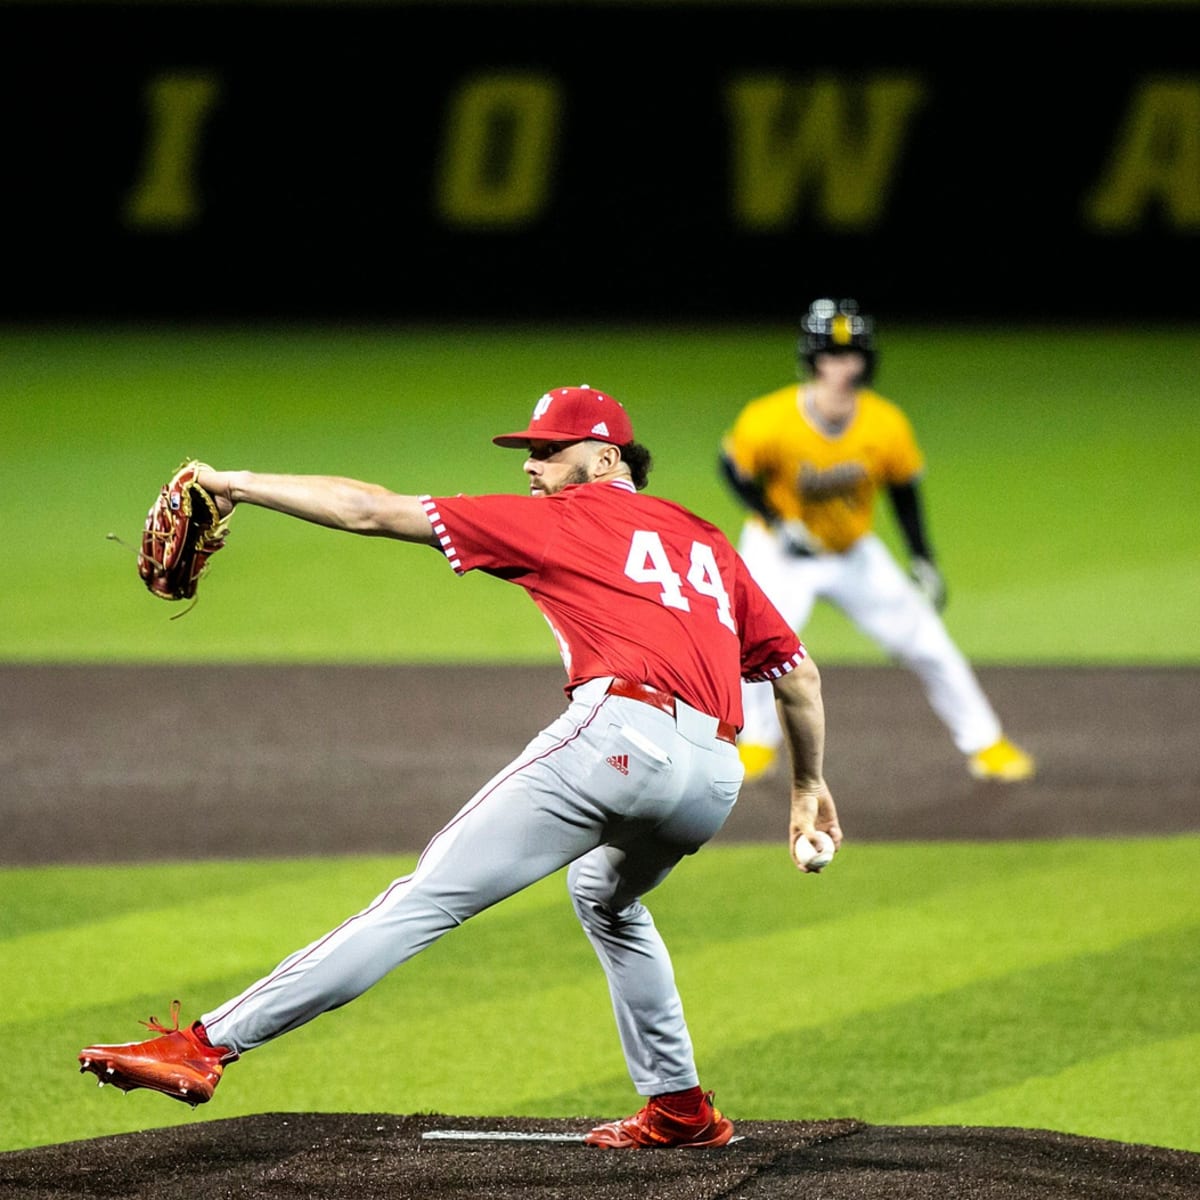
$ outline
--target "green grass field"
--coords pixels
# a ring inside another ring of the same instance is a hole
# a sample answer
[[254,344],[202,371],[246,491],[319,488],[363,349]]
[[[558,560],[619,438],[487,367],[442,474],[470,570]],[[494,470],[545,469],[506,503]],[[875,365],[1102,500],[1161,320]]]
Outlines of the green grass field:
[[[413,492],[518,491],[520,455],[491,447],[490,435],[521,424],[545,387],[585,381],[623,398],[658,462],[651,486],[736,531],[739,515],[715,474],[716,444],[741,403],[792,376],[792,331],[788,329],[0,331],[0,532],[0,662],[554,661],[545,624],[520,592],[483,578],[457,579],[433,552],[340,535],[254,510],[238,511],[229,543],[186,617],[144,592],[131,555],[105,534],[136,541],[144,512],[174,465],[192,454],[221,466],[355,475]],[[743,1119],[855,1116],[872,1122],[1035,1126],[1200,1151],[1200,1027],[1197,1023],[1200,838],[1108,842],[856,847],[819,879],[798,878],[779,847],[711,847],[669,880],[653,904],[673,950],[707,1084]],[[0,1039],[8,1066],[0,1090],[0,1150],[188,1121],[275,1110],[436,1111],[481,1115],[620,1115],[632,1106],[601,975],[554,878],[487,914],[383,982],[370,996],[259,1051],[232,1070],[211,1107],[193,1111],[148,1094],[99,1094],[74,1072],[74,1055],[86,1041],[135,1039],[137,1017],[164,1016],[175,994],[195,1016],[364,904],[409,862],[336,859],[0,871]],[[949,626],[975,662],[1200,663],[1200,476],[1194,381],[1200,330],[1022,332],[899,329],[886,333],[879,387],[909,409],[928,457],[927,507],[951,590]],[[877,662],[877,652],[835,614],[821,611],[804,635],[819,662]]]
[[[520,454],[491,446],[490,435],[524,423],[535,399],[550,385],[583,382],[612,391],[630,407],[639,437],[657,454],[652,489],[689,504],[734,535],[741,516],[714,469],[718,441],[743,402],[793,377],[793,332],[784,328],[690,330],[581,328],[542,332],[422,329],[0,332],[1,524],[7,540],[0,562],[0,661],[99,660],[552,661],[556,653],[541,618],[518,590],[480,579],[456,580],[435,552],[336,534],[257,510],[239,510],[229,541],[185,619],[141,588],[132,553],[105,538],[110,531],[133,543],[158,488],[181,458],[197,455],[219,466],[354,475],[410,492],[521,491]],[[1196,595],[1200,581],[1200,423],[1195,420],[1195,365],[1200,359],[1199,330],[1025,332],[897,329],[884,338],[879,388],[909,409],[930,462],[926,490],[931,528],[952,593],[946,620],[963,647],[977,662],[1200,662]],[[879,661],[877,650],[834,612],[820,609],[806,636],[819,661]],[[882,532],[894,542],[889,513],[883,512]]]
[[[883,1123],[1025,1126],[1200,1151],[1198,898],[1199,836],[1129,842],[1115,867],[1113,845],[1093,841],[853,847],[822,877],[799,877],[781,847],[712,847],[688,862],[653,896],[652,906],[672,950],[704,1077],[727,1110],[744,1119],[812,1119],[847,1116]],[[598,1116],[623,1114],[635,1100],[621,1061],[602,974],[570,911],[561,876],[552,877],[450,935],[354,1003],[254,1052],[229,1071],[211,1105],[194,1110],[149,1093],[96,1092],[94,1077],[75,1074],[74,1055],[88,1040],[134,1040],[139,1016],[163,1017],[177,994],[188,1018],[236,993],[280,959],[364,905],[412,860],[358,859],[6,871],[0,877],[0,976],[5,980],[0,1032],[6,1063],[0,1149],[42,1144],[178,1123],[274,1111],[448,1112],[467,1115]]]

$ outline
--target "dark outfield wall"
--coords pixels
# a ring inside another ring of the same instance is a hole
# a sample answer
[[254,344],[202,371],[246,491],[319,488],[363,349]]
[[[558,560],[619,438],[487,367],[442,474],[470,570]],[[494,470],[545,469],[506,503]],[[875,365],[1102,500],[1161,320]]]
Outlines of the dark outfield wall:
[[848,292],[892,316],[1114,318],[1200,316],[1200,68],[1193,7],[985,7],[484,5],[0,5],[0,112],[4,141],[2,316],[791,318],[814,292]]

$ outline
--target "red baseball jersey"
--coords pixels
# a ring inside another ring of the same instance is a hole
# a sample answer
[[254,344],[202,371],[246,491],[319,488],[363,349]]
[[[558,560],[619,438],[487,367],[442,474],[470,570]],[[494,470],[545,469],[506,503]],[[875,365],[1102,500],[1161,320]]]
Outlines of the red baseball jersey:
[[487,495],[421,498],[446,557],[457,574],[477,569],[522,586],[542,611],[556,638],[568,677],[567,691],[594,677],[615,676],[645,683],[676,695],[699,710],[741,727],[740,679],[776,679],[803,660],[806,650],[751,576],[723,532],[676,503],[638,493],[626,480],[571,486],[552,496]]

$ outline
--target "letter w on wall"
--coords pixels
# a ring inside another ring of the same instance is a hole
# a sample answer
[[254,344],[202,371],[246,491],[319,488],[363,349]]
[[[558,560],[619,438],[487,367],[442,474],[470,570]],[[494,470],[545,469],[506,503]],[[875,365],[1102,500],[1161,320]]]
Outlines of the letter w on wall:
[[786,228],[808,201],[814,203],[821,223],[843,231],[870,231],[882,216],[910,126],[924,99],[924,85],[915,77],[886,75],[855,83],[827,75],[796,83],[777,76],[754,75],[733,82],[726,91],[726,102],[732,126],[734,213],[742,227],[765,232]]

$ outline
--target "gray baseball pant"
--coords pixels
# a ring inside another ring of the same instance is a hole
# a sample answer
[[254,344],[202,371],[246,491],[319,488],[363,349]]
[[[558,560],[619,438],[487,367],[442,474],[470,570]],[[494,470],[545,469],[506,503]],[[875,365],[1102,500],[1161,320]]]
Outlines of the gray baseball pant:
[[574,909],[604,968],[629,1073],[639,1093],[648,1096],[698,1085],[692,1046],[668,951],[640,897],[662,882],[681,858],[696,851],[719,830],[735,803],[743,774],[735,747],[715,737],[717,720],[680,702],[674,717],[640,701],[606,694],[609,679],[595,679],[577,688],[566,711],[531,741],[516,759],[491,779],[428,844],[411,875],[397,879],[367,907],[324,936],[282,961],[271,973],[201,1019],[212,1042],[243,1053],[352,1000],[455,926],[568,864],[567,881]]

